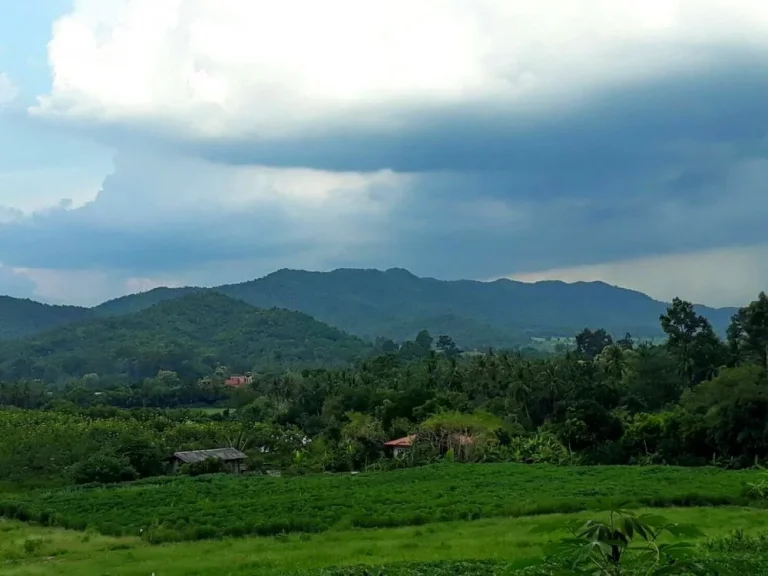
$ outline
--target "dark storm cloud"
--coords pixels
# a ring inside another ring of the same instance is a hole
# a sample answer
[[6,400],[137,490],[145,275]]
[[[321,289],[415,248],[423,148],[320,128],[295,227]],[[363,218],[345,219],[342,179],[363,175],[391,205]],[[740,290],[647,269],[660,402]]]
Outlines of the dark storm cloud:
[[594,185],[596,179],[613,184],[624,174],[637,175],[679,159],[669,148],[675,142],[731,143],[744,155],[764,144],[768,129],[768,108],[764,105],[768,87],[768,53],[725,50],[712,57],[710,67],[642,84],[634,84],[589,95],[588,101],[565,108],[534,111],[480,103],[448,109],[438,107],[409,112],[405,129],[385,134],[356,129],[354,123],[339,130],[293,139],[216,142],[209,145],[180,143],[186,150],[223,163],[313,167],[326,170],[373,170],[387,168],[403,172],[462,171],[470,172],[513,171],[522,175],[550,173],[550,193],[557,195],[563,185],[580,186]]
[[[768,239],[763,223],[768,210],[768,106],[768,55],[724,50],[707,71],[679,75],[591,95],[582,105],[528,115],[502,109],[471,108],[412,111],[407,128],[392,135],[356,131],[356,126],[295,140],[222,142],[177,142],[163,136],[146,142],[158,157],[155,163],[119,165],[98,199],[82,209],[53,212],[0,226],[0,260],[19,266],[54,268],[112,267],[145,273],[186,269],[225,259],[294,263],[304,254],[318,254],[309,267],[360,266],[405,266],[418,273],[446,277],[480,277],[609,261],[669,252],[758,243]],[[354,216],[329,223],[328,232],[338,235],[350,226],[344,250],[322,250],[325,239],[319,234],[301,236],[291,213],[274,204],[255,204],[238,211],[223,210],[216,199],[228,191],[216,172],[189,175],[162,167],[164,151],[171,149],[229,166],[310,167],[330,171],[391,169],[415,174],[406,190],[382,188],[366,193],[388,206],[374,243],[357,235]],[[149,132],[105,129],[98,136],[116,147],[138,149]],[[196,189],[197,210],[175,212],[172,201],[158,204],[150,199],[183,194]],[[125,211],[135,215],[128,223],[119,219]],[[399,200],[386,203],[396,193]]]

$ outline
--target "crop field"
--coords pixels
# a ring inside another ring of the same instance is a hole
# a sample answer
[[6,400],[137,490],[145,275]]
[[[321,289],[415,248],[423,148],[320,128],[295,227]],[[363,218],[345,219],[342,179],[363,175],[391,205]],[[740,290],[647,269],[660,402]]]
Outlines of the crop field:
[[281,478],[242,476],[169,477],[109,487],[84,488],[0,495],[0,514],[9,518],[78,530],[88,529],[110,536],[140,535],[151,543],[200,540],[236,536],[311,533],[343,529],[419,526],[431,523],[573,512],[622,506],[629,507],[714,506],[747,504],[742,494],[745,483],[758,477],[756,471],[729,471],[712,468],[642,467],[563,467],[504,464],[459,465],[443,464],[429,467],[355,475],[321,475]]
[[[278,576],[362,576],[366,574],[393,576],[488,576],[514,573],[543,555],[548,544],[566,535],[563,526],[568,522],[602,517],[605,513],[582,512],[574,514],[489,519],[472,522],[437,523],[420,527],[343,530],[310,535],[300,534],[153,545],[135,536],[113,537],[0,520],[0,573],[4,576],[144,576],[154,573],[158,576]],[[753,538],[768,531],[768,519],[763,511],[744,508],[669,508],[662,514],[672,522],[697,525],[708,537],[691,542],[697,545],[705,544],[707,539],[720,539],[736,528],[743,530],[746,538]],[[755,566],[767,566],[768,538],[746,540],[735,551],[747,559],[746,548],[753,557],[743,574],[757,575],[768,573],[755,570]],[[713,551],[723,554],[735,552],[732,542]]]

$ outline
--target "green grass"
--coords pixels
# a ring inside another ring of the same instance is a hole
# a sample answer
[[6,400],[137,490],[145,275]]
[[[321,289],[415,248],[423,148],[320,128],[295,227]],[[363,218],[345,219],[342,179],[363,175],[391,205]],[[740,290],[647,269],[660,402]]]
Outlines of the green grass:
[[757,479],[755,471],[728,471],[712,468],[642,467],[575,467],[531,466],[508,464],[446,465],[358,475],[320,475],[284,478],[219,476],[166,478],[111,487],[32,492],[16,496],[0,494],[0,511],[4,516],[81,530],[88,527],[107,535],[137,535],[141,532],[152,542],[198,540],[228,536],[268,535],[297,532],[320,532],[333,529],[415,526],[438,522],[570,512],[628,505],[652,507],[730,505],[747,503],[741,495],[745,481]]
[[[310,573],[329,567],[364,565],[372,566],[393,565],[393,574],[399,574],[397,566],[403,563],[493,561],[498,566],[519,567],[543,555],[546,544],[566,534],[562,529],[566,522],[594,518],[596,513],[582,512],[577,514],[482,520],[474,522],[438,523],[421,527],[332,531],[321,534],[229,539],[214,541],[152,545],[136,537],[116,538],[51,528],[43,528],[10,521],[0,522],[0,574],[4,576],[146,576],[154,572],[159,576],[241,576]],[[724,535],[736,528],[742,528],[748,535],[768,530],[768,519],[763,511],[740,508],[670,508],[663,513],[670,521],[695,525],[711,537]],[[25,551],[25,541],[41,540],[35,551]],[[533,531],[540,527],[551,528],[549,532]]]

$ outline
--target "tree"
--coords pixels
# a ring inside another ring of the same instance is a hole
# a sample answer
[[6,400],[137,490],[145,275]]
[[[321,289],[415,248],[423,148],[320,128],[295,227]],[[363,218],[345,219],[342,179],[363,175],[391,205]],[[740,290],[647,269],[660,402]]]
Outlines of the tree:
[[429,444],[432,452],[437,454],[449,452],[457,459],[466,461],[472,459],[490,445],[495,444],[497,440],[496,432],[502,428],[503,422],[497,417],[486,412],[478,411],[471,414],[447,411],[436,414],[424,422],[419,429],[418,434],[419,443]]
[[626,349],[617,344],[606,347],[595,359],[596,363],[602,366],[606,373],[613,381],[617,383],[622,381],[627,372],[628,363],[625,354]]
[[617,345],[624,350],[633,350],[635,346],[635,342],[630,333],[628,331],[624,337],[616,342]]
[[427,330],[421,330],[417,335],[415,339],[415,343],[420,347],[426,351],[432,350],[433,339]]
[[668,337],[666,346],[678,361],[678,369],[690,386],[695,385],[714,376],[725,359],[724,354],[725,350],[722,343],[715,333],[709,321],[704,317],[696,313],[692,304],[679,298],[675,298],[665,314],[660,316],[662,328]]
[[131,466],[127,457],[121,456],[110,450],[104,449],[88,456],[72,467],[72,476],[74,481],[79,484],[94,483],[115,483],[134,480],[138,477],[136,470]]
[[734,365],[750,359],[761,365],[764,370],[768,370],[768,297],[765,292],[761,292],[756,300],[751,303],[746,307],[740,309],[732,318],[728,331],[728,343]]
[[436,345],[436,349],[444,354],[447,358],[454,358],[460,355],[461,351],[450,336],[444,335],[439,335]]
[[682,401],[685,408],[692,413],[700,414],[704,418],[712,444],[711,448],[723,457],[728,458],[741,465],[749,465],[754,463],[755,458],[764,459],[768,458],[768,428],[765,424],[768,419],[768,377],[762,367],[747,364],[739,367],[723,369],[717,377],[686,393]]
[[349,456],[353,469],[364,467],[370,462],[376,459],[382,453],[382,444],[387,440],[381,422],[373,416],[356,412],[348,412],[346,416],[349,422],[342,427],[341,432],[342,441]]
[[607,347],[613,343],[612,337],[602,328],[594,331],[588,328],[586,328],[576,335],[576,347],[578,354],[589,360],[593,359]]
[[683,375],[679,373],[677,359],[664,347],[642,344],[634,352],[629,353],[627,374],[625,380],[628,408],[633,411],[644,410],[658,410],[670,403],[678,401],[687,383]]

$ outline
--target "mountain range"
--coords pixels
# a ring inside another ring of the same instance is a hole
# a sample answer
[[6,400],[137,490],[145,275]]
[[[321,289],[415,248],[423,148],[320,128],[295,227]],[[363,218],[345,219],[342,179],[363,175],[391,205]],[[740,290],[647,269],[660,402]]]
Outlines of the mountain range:
[[[0,339],[23,338],[73,323],[135,314],[160,303],[206,292],[215,292],[262,309],[278,308],[302,312],[319,321],[366,339],[384,337],[399,341],[412,338],[423,328],[434,334],[448,334],[463,348],[512,347],[528,344],[531,337],[571,336],[585,327],[602,328],[618,336],[628,332],[638,337],[650,338],[662,335],[658,318],[668,305],[639,292],[598,282],[565,283],[558,281],[527,283],[505,279],[487,282],[465,280],[449,281],[418,277],[406,270],[395,268],[384,271],[368,269],[338,269],[331,272],[314,272],[284,269],[252,281],[209,288],[160,288],[111,300],[93,308],[49,305],[6,297],[0,298]],[[708,318],[718,331],[723,331],[736,309],[699,306],[698,311]]]

